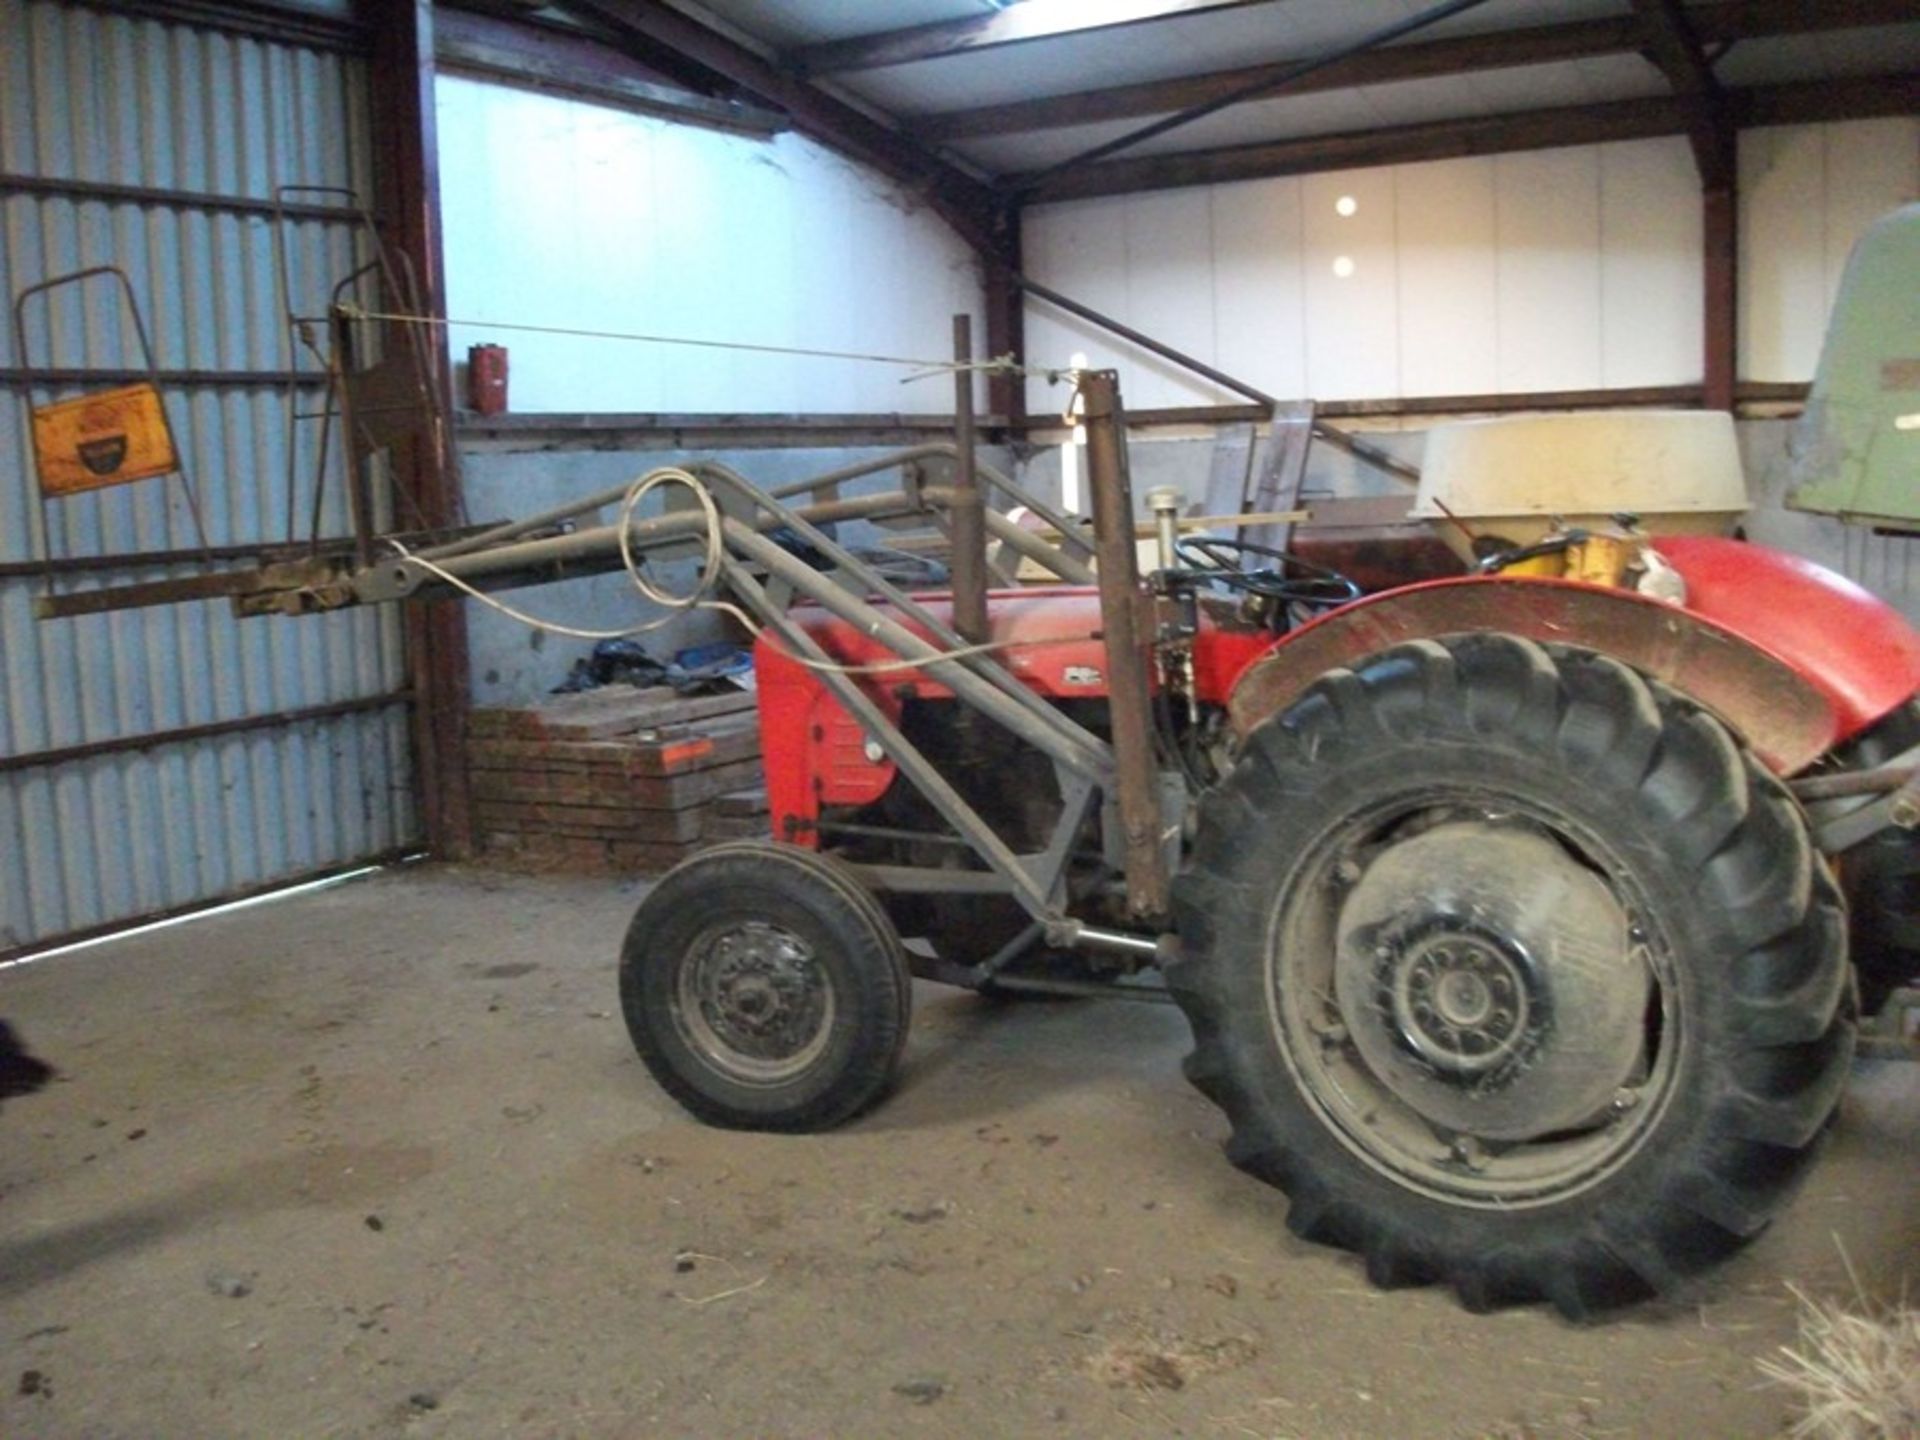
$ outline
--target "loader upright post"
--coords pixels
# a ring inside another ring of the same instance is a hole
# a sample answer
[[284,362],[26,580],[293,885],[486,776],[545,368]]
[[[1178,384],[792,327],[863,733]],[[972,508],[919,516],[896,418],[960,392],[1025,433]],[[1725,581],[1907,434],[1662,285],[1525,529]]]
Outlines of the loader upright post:
[[1080,376],[1096,546],[1102,632],[1106,657],[1111,729],[1116,765],[1116,799],[1124,834],[1128,911],[1136,917],[1159,916],[1167,909],[1168,892],[1152,724],[1147,626],[1143,625],[1146,598],[1140,586],[1130,481],[1117,376],[1113,371],[1089,371]]

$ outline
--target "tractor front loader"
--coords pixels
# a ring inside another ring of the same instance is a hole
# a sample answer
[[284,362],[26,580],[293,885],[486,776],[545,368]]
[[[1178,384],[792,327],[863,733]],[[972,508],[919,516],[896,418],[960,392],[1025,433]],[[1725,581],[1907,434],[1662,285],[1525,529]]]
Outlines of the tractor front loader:
[[[665,876],[638,906],[620,954],[619,995],[634,1043],[658,1082],[698,1118],[722,1126],[811,1132],[849,1121],[884,1095],[900,1061],[915,976],[987,990],[1172,999],[1192,1023],[1187,1076],[1228,1114],[1233,1163],[1288,1192],[1294,1232],[1358,1252],[1377,1284],[1446,1283],[1472,1308],[1545,1299],[1574,1316],[1675,1288],[1757,1235],[1789,1199],[1834,1115],[1857,1043],[1844,856],[1871,842],[1910,856],[1920,809],[1920,634],[1860,587],[1799,559],[1727,538],[1576,530],[1489,556],[1469,575],[1371,592],[1286,550],[1183,531],[1171,503],[1156,504],[1155,562],[1143,578],[1115,375],[1081,375],[1093,526],[1039,503],[960,446],[917,449],[770,493],[720,464],[695,463],[543,515],[461,536],[207,576],[195,594],[226,593],[247,613],[293,613],[496,589],[698,556],[701,603],[726,603],[751,622],[773,835],[701,852]],[[932,526],[953,538],[951,591],[912,594],[835,530],[859,522]],[[1914,898],[1882,883],[1853,913],[1893,969],[1872,978],[1877,1000],[1913,972]],[[52,596],[49,614],[182,598],[148,589]],[[844,487],[897,467],[900,488],[853,495]],[[1041,567],[1052,583],[1012,585],[1012,567]],[[618,524],[570,528],[619,502]]]

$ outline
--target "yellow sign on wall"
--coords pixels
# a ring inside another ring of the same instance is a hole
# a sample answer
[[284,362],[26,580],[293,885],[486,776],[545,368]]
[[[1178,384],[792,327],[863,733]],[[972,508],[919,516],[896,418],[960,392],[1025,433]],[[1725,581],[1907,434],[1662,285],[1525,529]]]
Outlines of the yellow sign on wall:
[[159,393],[151,384],[138,384],[34,408],[33,433],[39,479],[44,495],[58,497],[172,473],[178,466]]

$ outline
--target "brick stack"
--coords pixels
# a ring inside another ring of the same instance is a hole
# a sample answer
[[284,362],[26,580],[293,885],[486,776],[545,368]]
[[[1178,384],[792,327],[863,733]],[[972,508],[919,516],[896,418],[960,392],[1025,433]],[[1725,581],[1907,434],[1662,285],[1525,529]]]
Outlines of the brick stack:
[[477,709],[470,714],[469,776],[482,852],[493,863],[543,872],[657,874],[717,838],[765,837],[768,833],[754,697],[748,692],[683,699],[667,688],[615,687],[549,698],[528,709]]

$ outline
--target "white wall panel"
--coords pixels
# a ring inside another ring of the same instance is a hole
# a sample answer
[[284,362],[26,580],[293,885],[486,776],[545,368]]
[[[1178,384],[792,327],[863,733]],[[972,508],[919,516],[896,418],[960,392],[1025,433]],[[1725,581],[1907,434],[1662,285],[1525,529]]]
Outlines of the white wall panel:
[[1741,242],[1740,255],[1739,371],[1744,379],[1775,380],[1810,376],[1827,315],[1825,276],[1825,143],[1820,127],[1789,127],[1744,133],[1740,141]]
[[[937,358],[950,354],[949,316],[963,310],[975,316],[976,344],[984,344],[980,281],[970,250],[934,213],[884,180],[792,134],[761,141],[457,77],[437,81],[449,315],[464,319]],[[456,361],[476,341],[495,340],[511,349],[510,401],[514,411],[707,412],[936,412],[951,408],[951,391],[936,381],[902,385],[899,367],[494,330],[484,325],[454,325],[450,334]]]
[[1853,242],[1872,222],[1894,208],[1920,197],[1920,119],[1891,118],[1822,126],[1826,174],[1825,213],[1825,271],[1829,303],[1836,294]]
[[1920,197],[1920,119],[1904,117],[1813,126],[1782,127],[1746,132],[1741,136],[1740,171],[1742,193],[1740,345],[1742,378],[1763,381],[1805,381],[1816,365],[1832,300],[1854,240],[1877,216]]
[[1213,307],[1216,319],[1218,367],[1281,397],[1307,394],[1305,303],[1301,184],[1295,179],[1213,186],[1209,193],[1211,209]]
[[[1028,210],[1022,226],[1023,263],[1031,274],[1083,304],[1123,320],[1130,308],[1125,223],[1128,198],[1114,198]],[[1123,395],[1130,404],[1142,352],[1121,346],[1107,332],[1042,301],[1029,301],[1026,320],[1026,353],[1032,364],[1063,368],[1075,353],[1085,354],[1088,364],[1096,368],[1119,367],[1123,377]],[[1036,376],[1029,380],[1029,406],[1036,414],[1064,410],[1068,398],[1064,389]]]
[[[1202,358],[1218,354],[1212,275],[1212,219],[1207,190],[1192,188],[1141,195],[1128,203],[1125,212],[1127,307],[1137,328],[1186,353]],[[1185,368],[1149,355],[1138,358],[1127,403],[1141,408],[1190,404],[1212,388],[1197,382]]]
[[[1690,383],[1699,379],[1701,306],[1699,201],[1688,146],[1679,138],[1251,182],[1037,207],[1026,216],[1027,269],[1050,285],[1274,393],[1344,399]],[[1121,369],[1126,397],[1133,406],[1198,403],[1220,397],[1202,382],[1179,377],[1036,304],[1029,308],[1029,354],[1042,363],[1062,363],[1076,347]],[[1198,348],[1211,307],[1213,348]],[[1051,403],[1037,385],[1029,393],[1035,410]],[[1343,195],[1356,203],[1351,216],[1335,209]],[[1334,273],[1341,257],[1351,262],[1350,275]]]
[[1401,168],[1397,173],[1397,242],[1400,260],[1400,394],[1427,395],[1490,393],[1498,388],[1498,261],[1493,159],[1472,158]]
[[1504,392],[1595,388],[1601,384],[1600,341],[1600,196],[1598,151],[1586,148],[1498,156],[1495,161],[1498,264],[1498,388]]
[[1703,231],[1698,173],[1688,145],[1680,143],[1629,143],[1599,146],[1600,206],[1600,293],[1601,385],[1615,387],[1698,383],[1702,373]]
[[[1311,174],[1302,181],[1309,393],[1317,396],[1391,394],[1397,390],[1398,364],[1397,332],[1398,284],[1395,244],[1395,183],[1392,169]],[[1338,205],[1342,199],[1354,201],[1352,214],[1341,214]]]

